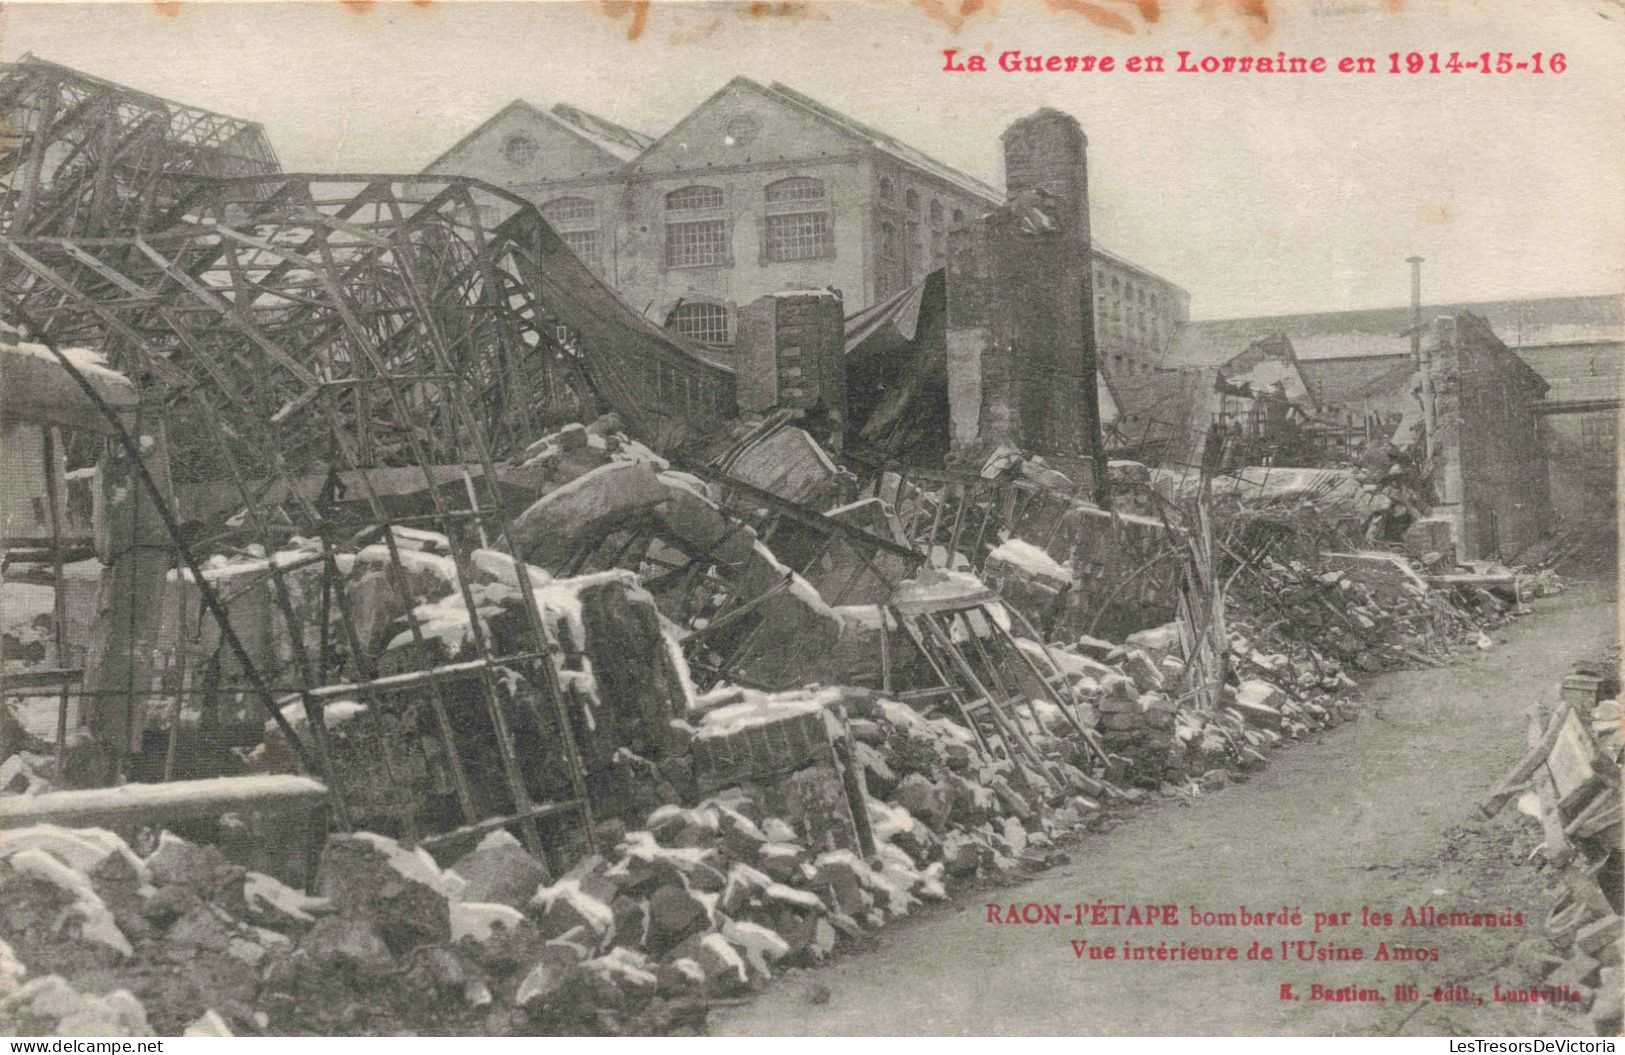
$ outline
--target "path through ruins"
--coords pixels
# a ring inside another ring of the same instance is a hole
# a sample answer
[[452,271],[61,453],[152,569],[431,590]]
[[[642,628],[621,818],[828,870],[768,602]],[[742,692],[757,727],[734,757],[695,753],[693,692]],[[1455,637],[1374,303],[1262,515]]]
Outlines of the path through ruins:
[[[1551,897],[1533,868],[1519,864],[1539,836],[1511,807],[1490,822],[1476,812],[1483,795],[1522,753],[1529,704],[1548,699],[1573,660],[1598,652],[1616,633],[1617,607],[1611,586],[1587,583],[1535,604],[1538,614],[1500,628],[1493,650],[1462,656],[1448,668],[1401,671],[1377,677],[1366,688],[1370,705],[1358,721],[1277,754],[1251,782],[1192,803],[1162,803],[1069,849],[1073,862],[1027,882],[961,894],[953,904],[879,935],[876,948],[824,968],[788,975],[749,1005],[712,1016],[716,1033],[881,1034],[1317,1034],[1586,1032],[1521,1006],[1450,1007],[1429,1001],[1434,986],[1465,981],[1474,995],[1533,980],[1518,969],[1537,944]],[[1093,902],[1170,904],[1214,910],[1290,908],[1352,912],[1352,926],[1321,932],[1320,939],[1374,950],[1379,939],[1438,947],[1439,963],[1092,963],[1075,959],[1069,939],[1193,940],[1240,945],[1306,935],[1269,930],[1119,929],[989,925],[986,904]],[[1422,904],[1495,913],[1509,905],[1526,916],[1523,930],[1414,929],[1359,933],[1361,905],[1394,912]],[[1309,985],[1378,987],[1384,994],[1406,981],[1424,990],[1423,1004],[1309,1002]],[[1283,982],[1304,997],[1295,1003],[1279,999]]]

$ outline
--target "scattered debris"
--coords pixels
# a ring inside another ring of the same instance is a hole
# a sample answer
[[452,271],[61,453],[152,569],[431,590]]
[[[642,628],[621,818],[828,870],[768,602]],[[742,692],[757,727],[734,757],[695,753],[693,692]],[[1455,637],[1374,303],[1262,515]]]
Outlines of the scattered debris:
[[[994,405],[967,442],[939,364],[919,361],[858,418],[847,370],[885,371],[879,343],[848,365],[837,293],[799,290],[747,309],[739,364],[660,329],[602,287],[530,206],[471,181],[428,176],[364,180],[263,174],[118,189],[179,223],[150,241],[100,215],[97,239],[0,237],[37,279],[18,292],[0,346],[48,441],[62,425],[91,435],[95,449],[65,474],[45,442],[46,504],[93,488],[94,530],[83,539],[62,529],[5,556],[34,593],[17,623],[0,628],[0,1031],[62,1035],[159,1035],[659,1033],[702,1028],[708,1007],[866,942],[873,931],[972,884],[1065,862],[1068,841],[1156,798],[1215,795],[1247,780],[1280,746],[1360,716],[1354,676],[1494,645],[1490,631],[1561,585],[1551,547],[1518,566],[1455,563],[1450,523],[1429,515],[1419,472],[1398,456],[1359,472],[1237,464],[1234,443],[1194,473],[1117,458],[1057,417],[1098,398],[1082,376],[1040,386],[1019,429]],[[1551,924],[1574,984],[1617,994],[1619,914],[1596,877],[1618,875],[1618,672],[1610,701],[1567,704],[1508,793],[1536,778],[1552,867],[1572,880]],[[1295,397],[1268,363],[1230,377],[1231,395],[1264,405]],[[1058,198],[1024,195],[1005,215],[1030,236],[1059,231]],[[945,444],[952,423],[955,447],[919,463],[868,464],[847,445],[888,456]],[[29,61],[9,75],[62,89],[72,72]],[[1192,437],[1146,435],[1132,450],[1184,455]],[[901,301],[866,333],[904,339]],[[1598,1028],[1618,1028],[1618,1001],[1597,1000]],[[940,315],[941,281],[918,298]],[[911,401],[935,409],[908,425]]]
[[1529,860],[1547,873],[1556,892],[1543,930],[1551,951],[1540,963],[1544,987],[1561,991],[1574,1009],[1588,1013],[1598,1036],[1617,1036],[1621,1029],[1625,979],[1620,972],[1625,943],[1621,881],[1622,857],[1621,797],[1623,787],[1620,688],[1617,645],[1610,660],[1598,665],[1604,674],[1576,673],[1564,678],[1556,705],[1538,704],[1531,709],[1528,753],[1493,789],[1483,808],[1492,817],[1511,801],[1540,823],[1544,838]]

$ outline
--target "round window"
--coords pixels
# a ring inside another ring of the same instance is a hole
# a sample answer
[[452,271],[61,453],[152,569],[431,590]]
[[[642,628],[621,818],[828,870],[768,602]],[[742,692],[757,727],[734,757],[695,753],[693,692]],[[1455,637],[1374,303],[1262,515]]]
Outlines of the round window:
[[743,146],[748,145],[756,138],[760,131],[760,122],[753,115],[742,114],[729,119],[724,126],[725,140],[726,144]]
[[525,165],[533,161],[539,150],[538,145],[534,139],[528,135],[518,134],[508,137],[503,146],[503,154],[510,163],[516,165]]

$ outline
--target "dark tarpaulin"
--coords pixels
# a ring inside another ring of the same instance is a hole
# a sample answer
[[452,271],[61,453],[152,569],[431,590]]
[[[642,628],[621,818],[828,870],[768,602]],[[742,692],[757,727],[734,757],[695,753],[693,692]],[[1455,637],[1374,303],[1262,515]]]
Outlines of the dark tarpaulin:
[[845,323],[849,403],[849,436],[855,449],[879,460],[906,460],[915,464],[939,464],[948,450],[949,434],[946,351],[946,273],[939,269],[909,288],[848,318]]
[[669,332],[637,312],[586,267],[534,209],[524,209],[507,220],[496,233],[509,239],[525,278],[553,316],[580,336],[582,363],[596,393],[620,415],[633,436],[662,449],[669,449],[689,439],[708,434],[736,415],[734,366],[719,351]]

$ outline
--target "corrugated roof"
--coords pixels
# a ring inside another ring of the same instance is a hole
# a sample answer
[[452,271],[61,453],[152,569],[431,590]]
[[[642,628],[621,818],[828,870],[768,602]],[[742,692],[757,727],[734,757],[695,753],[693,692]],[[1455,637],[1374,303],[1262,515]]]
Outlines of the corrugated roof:
[[[1252,342],[1272,332],[1284,333],[1292,342],[1299,360],[1341,359],[1408,354],[1412,313],[1408,305],[1390,308],[1191,322],[1184,327],[1168,353],[1169,366],[1219,366],[1247,348]],[[1513,348],[1587,342],[1625,342],[1625,316],[1620,295],[1598,295],[1423,306],[1423,323],[1466,310],[1485,318],[1504,343]]]
[[933,272],[924,279],[878,303],[846,317],[844,324],[845,332],[845,355],[850,356],[879,333],[888,344],[893,340],[905,343],[914,341],[918,329],[926,285],[930,278],[939,272]]
[[1406,353],[1373,357],[1347,357],[1339,359],[1299,360],[1300,369],[1306,380],[1314,389],[1323,404],[1340,405],[1355,401],[1401,366],[1409,367],[1411,357]]
[[1544,399],[1547,403],[1579,402],[1621,400],[1622,394],[1620,374],[1553,379],[1549,381],[1549,387]]
[[1203,372],[1161,369],[1140,373],[1107,369],[1102,372],[1119,411],[1119,429],[1129,443],[1166,439],[1170,433],[1185,428],[1196,401],[1196,394]]

